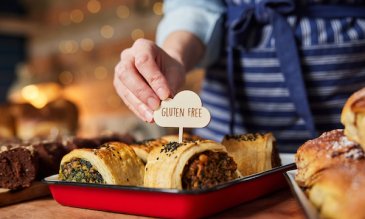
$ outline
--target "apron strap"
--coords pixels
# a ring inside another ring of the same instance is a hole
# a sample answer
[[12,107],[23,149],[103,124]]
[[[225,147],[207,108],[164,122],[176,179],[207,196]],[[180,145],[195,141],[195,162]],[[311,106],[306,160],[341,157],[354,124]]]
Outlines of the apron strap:
[[298,114],[303,120],[312,137],[316,137],[318,133],[316,129],[312,113],[310,107],[301,67],[301,62],[294,34],[290,25],[287,21],[286,16],[293,14],[300,16],[328,18],[355,17],[365,17],[365,7],[337,5],[311,5],[296,10],[295,4],[295,0],[263,0],[255,4],[248,4],[244,3],[236,4],[232,3],[228,4],[228,15],[227,19],[228,29],[227,47],[228,62],[227,69],[229,86],[231,111],[230,132],[234,134],[235,121],[234,117],[236,109],[235,102],[234,64],[234,57],[235,47],[241,46],[245,47],[247,43],[250,32],[255,25],[259,23],[264,24],[271,23],[273,30],[273,36],[275,40],[276,53],[280,64],[280,68],[284,76],[289,92],[290,97],[293,102]]

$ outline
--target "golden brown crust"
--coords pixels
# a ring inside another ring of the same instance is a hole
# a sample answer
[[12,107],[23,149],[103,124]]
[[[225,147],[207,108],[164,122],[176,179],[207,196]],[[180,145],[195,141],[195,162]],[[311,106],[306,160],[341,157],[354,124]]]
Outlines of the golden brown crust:
[[260,134],[261,133],[250,134],[236,135],[230,136],[228,135],[223,138],[222,144],[226,147],[229,154],[233,157],[237,164],[239,170],[243,176],[251,175],[257,173],[272,169],[274,167],[281,165],[280,159],[275,145],[275,139],[272,133]]
[[350,139],[362,145],[363,148],[365,148],[365,87],[351,95],[345,104],[342,111],[341,117],[341,121],[345,128],[345,135]]
[[123,143],[117,142],[111,142],[103,145],[98,149],[76,149],[72,151],[68,154],[64,156],[61,162],[61,166],[65,163],[70,161],[74,158],[78,158],[83,159],[90,162],[93,167],[102,175],[103,179],[107,184],[128,185],[132,185],[139,186],[143,185],[144,170],[144,166],[141,160],[137,156],[133,150],[127,145]]
[[134,143],[130,145],[140,159],[145,163],[147,162],[147,158],[149,154],[154,148],[159,147],[169,142],[163,139],[148,139],[150,140],[146,140]]
[[365,162],[356,162],[354,163],[346,163],[337,165],[318,173],[308,189],[308,195],[311,202],[319,209],[320,213],[323,218],[356,218],[360,219],[365,218],[365,185]]
[[[182,176],[185,165],[188,163],[189,159],[195,155],[205,151],[219,152],[223,153],[227,153],[224,146],[216,142],[208,140],[204,140],[200,141],[195,141],[179,143],[175,142],[171,142],[163,147],[163,146],[153,149],[148,157],[147,165],[145,169],[144,186],[149,187],[159,188],[163,188],[182,189]],[[241,175],[237,172],[237,177]]]
[[[195,135],[191,135],[187,133],[184,133],[183,136],[183,141],[189,141],[204,140],[200,137]],[[178,142],[178,140],[179,136],[177,135],[164,135],[166,136],[162,136],[161,139],[166,140],[168,142]]]
[[296,177],[296,181],[302,186],[306,187],[310,185],[313,178],[315,174],[323,170],[342,163],[364,161],[364,153],[360,146],[357,143],[350,140],[344,135],[344,131],[341,129],[339,129],[324,133],[319,137],[315,139],[308,141],[301,146],[297,151],[295,158],[298,171]]

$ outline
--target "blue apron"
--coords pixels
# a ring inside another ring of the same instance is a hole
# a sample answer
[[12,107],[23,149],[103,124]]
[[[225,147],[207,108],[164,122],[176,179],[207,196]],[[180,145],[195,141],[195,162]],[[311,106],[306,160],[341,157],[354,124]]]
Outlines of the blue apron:
[[201,93],[204,106],[210,110],[212,117],[210,124],[205,128],[196,130],[196,134],[219,142],[225,134],[240,134],[250,132],[273,132],[277,140],[279,151],[293,152],[303,143],[307,140],[316,137],[322,132],[342,127],[340,123],[340,114],[345,101],[353,92],[365,86],[365,21],[359,18],[365,18],[365,7],[356,5],[332,5],[310,4],[294,5],[299,1],[289,0],[275,0],[247,1],[227,1],[227,18],[225,46],[220,60],[213,66],[208,69]]

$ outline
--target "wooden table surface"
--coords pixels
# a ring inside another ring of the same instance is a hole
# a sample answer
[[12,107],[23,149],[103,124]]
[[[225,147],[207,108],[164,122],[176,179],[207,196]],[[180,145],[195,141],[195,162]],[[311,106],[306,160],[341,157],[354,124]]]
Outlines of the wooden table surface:
[[[128,218],[132,219],[141,218],[145,218],[145,217],[106,212],[91,210],[66,207],[59,204],[50,197],[49,197],[7,206],[0,208],[0,219],[15,219],[13,218],[21,219],[41,219],[45,218],[60,219],[71,219],[75,218],[92,219],[111,219]],[[285,189],[272,194],[241,205],[237,207],[230,209],[213,216],[212,218],[252,218],[259,219],[268,218],[273,219],[278,218],[283,219],[287,218],[294,219],[301,219],[305,217],[300,207],[288,189]]]

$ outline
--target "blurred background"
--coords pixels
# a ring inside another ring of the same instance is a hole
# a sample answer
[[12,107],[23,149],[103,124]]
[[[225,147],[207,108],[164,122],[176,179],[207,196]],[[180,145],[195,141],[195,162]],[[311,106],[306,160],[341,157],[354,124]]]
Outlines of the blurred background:
[[[153,124],[147,124],[136,118],[123,103],[114,90],[112,82],[114,71],[114,67],[119,61],[120,52],[131,45],[139,38],[154,40],[156,28],[163,14],[163,2],[156,0],[75,0],[71,1],[51,0],[2,0],[0,9],[0,137],[19,137],[24,139],[51,134],[60,134],[77,135],[83,137],[92,137],[104,132],[130,133],[140,139],[156,137],[166,133],[175,132],[175,130],[162,129]],[[200,82],[204,74],[202,70],[196,70],[189,76],[185,89],[190,89],[196,91],[200,90]]]

